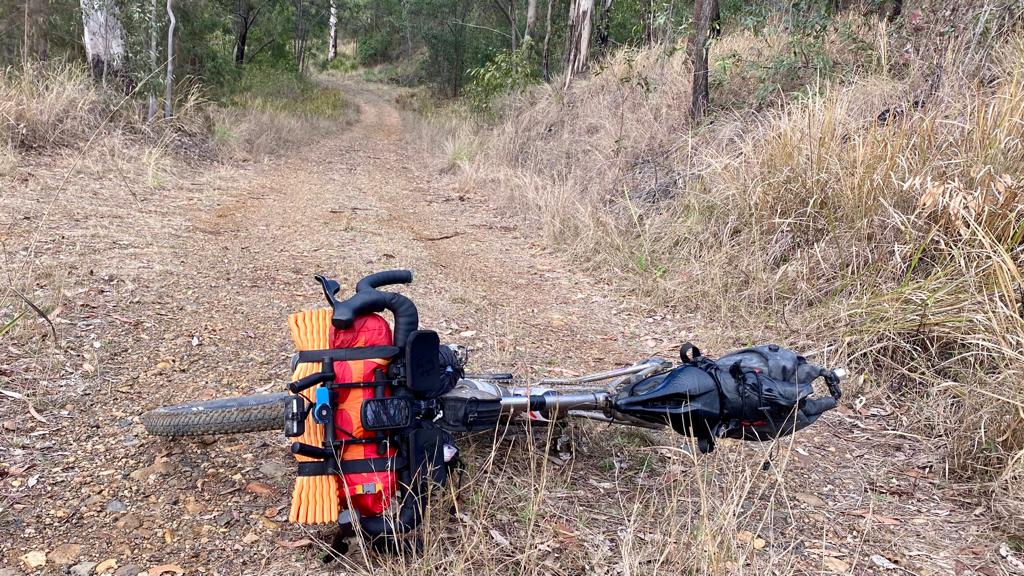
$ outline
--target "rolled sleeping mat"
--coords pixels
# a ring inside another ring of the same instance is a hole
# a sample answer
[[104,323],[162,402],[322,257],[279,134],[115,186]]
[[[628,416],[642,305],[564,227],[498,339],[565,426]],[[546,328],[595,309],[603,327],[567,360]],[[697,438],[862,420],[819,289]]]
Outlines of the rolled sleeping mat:
[[[295,478],[289,521],[302,524],[332,524],[337,521],[340,511],[338,478],[334,475],[300,476]],[[288,323],[295,348],[300,351],[309,350],[320,350],[329,348],[329,338],[333,311],[329,308],[297,312],[288,316]],[[313,446],[323,446],[324,427],[308,417],[305,426],[305,433],[296,441]],[[293,381],[320,371],[323,366],[320,362],[298,363],[292,376]],[[301,392],[309,402],[314,403],[316,391],[322,384]],[[299,462],[313,461],[309,457],[294,455]]]

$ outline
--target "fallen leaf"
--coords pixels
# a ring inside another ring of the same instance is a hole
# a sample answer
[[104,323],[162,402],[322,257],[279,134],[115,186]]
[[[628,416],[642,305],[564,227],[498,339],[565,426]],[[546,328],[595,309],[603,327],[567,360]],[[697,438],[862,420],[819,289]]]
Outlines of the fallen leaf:
[[879,568],[885,570],[898,570],[900,567],[885,557],[878,554],[874,554],[870,556],[870,560]]
[[280,508],[276,507],[269,507],[264,511],[264,515],[268,518],[272,518],[276,516],[280,513]]
[[467,338],[475,336],[477,332],[472,330],[468,330],[460,333],[460,336],[463,337]]
[[25,554],[20,558],[29,569],[36,569],[45,566],[47,559],[45,552],[38,550],[32,551]]
[[261,522],[267,529],[271,530],[275,530],[280,528],[280,524],[266,517],[260,517]]
[[96,566],[94,570],[96,574],[101,574],[115,570],[118,566],[116,559],[111,558],[101,562]]
[[494,540],[499,546],[510,546],[510,543],[501,533],[494,529],[491,529],[489,532],[491,536]]
[[838,558],[832,557],[824,557],[822,560],[822,564],[831,571],[837,573],[845,573],[849,571],[850,567],[848,563]]
[[873,520],[884,525],[899,525],[903,523],[900,520],[895,518],[878,515],[873,513],[870,510],[862,509],[851,511],[850,514],[861,516],[866,519]]
[[312,541],[308,539],[302,539],[293,541],[283,540],[278,540],[277,543],[279,546],[291,549],[295,549],[304,547],[312,545]]
[[827,507],[827,502],[821,498],[813,494],[799,492],[795,494],[795,498],[799,501],[814,507]]
[[259,540],[259,536],[254,533],[249,533],[241,539],[242,543],[247,544],[251,544]]
[[48,421],[43,417],[35,410],[33,405],[29,402],[27,405],[28,410],[31,416],[41,423],[48,424]]
[[752,542],[754,538],[754,534],[749,531],[744,530],[737,533],[736,536],[738,541],[744,544],[748,544]]
[[59,565],[64,565],[73,564],[81,552],[82,545],[77,544],[65,543],[55,548],[46,555],[49,561]]
[[183,574],[186,570],[175,564],[165,564],[163,565],[159,565],[148,569],[147,572],[148,576],[159,576],[162,574],[168,573]]
[[273,496],[275,493],[275,489],[267,483],[256,481],[250,481],[245,485],[244,490],[251,493],[263,496]]

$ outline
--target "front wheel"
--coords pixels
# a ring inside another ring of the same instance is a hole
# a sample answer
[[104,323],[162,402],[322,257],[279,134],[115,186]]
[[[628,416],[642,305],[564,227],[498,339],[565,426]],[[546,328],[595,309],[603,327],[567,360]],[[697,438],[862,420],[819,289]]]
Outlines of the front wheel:
[[154,409],[142,415],[141,420],[147,432],[152,435],[171,437],[231,434],[272,430],[283,430],[285,404],[288,393],[275,393],[210,400]]

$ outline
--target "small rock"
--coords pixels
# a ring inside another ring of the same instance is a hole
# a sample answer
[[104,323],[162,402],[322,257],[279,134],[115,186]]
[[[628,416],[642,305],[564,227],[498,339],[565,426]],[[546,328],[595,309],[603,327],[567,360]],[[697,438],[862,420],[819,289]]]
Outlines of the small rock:
[[129,474],[129,477],[134,480],[145,480],[154,475],[159,474],[166,474],[172,472],[175,467],[174,463],[166,459],[158,459],[153,465],[141,468]]
[[217,516],[216,521],[219,526],[223,527],[227,525],[233,521],[233,515],[230,511],[226,511]]
[[102,574],[113,571],[117,568],[117,563],[116,559],[111,558],[103,561],[95,566],[95,574]]
[[49,561],[59,565],[69,565],[75,562],[81,551],[81,545],[77,544],[68,543],[60,545],[50,552],[46,557]]
[[136,576],[145,571],[138,566],[134,565],[127,565],[117,569],[114,573],[114,576]]
[[254,533],[250,533],[242,538],[242,543],[247,544],[251,544],[259,540],[259,536]]
[[15,569],[11,568],[0,568],[0,576],[18,576],[18,572]]
[[42,551],[37,550],[35,551],[31,551],[20,557],[22,561],[29,569],[36,569],[45,566],[47,559],[46,554]]
[[282,479],[290,474],[290,470],[278,462],[268,462],[263,464],[259,468],[260,472],[269,478],[274,479]]
[[85,562],[81,562],[73,566],[70,570],[73,576],[88,576],[92,574],[98,563],[86,561]]
[[115,499],[111,500],[107,503],[106,510],[109,513],[119,513],[126,512],[127,509],[125,504],[119,500]]
[[184,505],[185,510],[191,515],[197,515],[202,513],[206,508],[194,498],[189,498]]
[[137,529],[142,526],[142,522],[136,514],[127,514],[115,523],[115,527],[129,532]]

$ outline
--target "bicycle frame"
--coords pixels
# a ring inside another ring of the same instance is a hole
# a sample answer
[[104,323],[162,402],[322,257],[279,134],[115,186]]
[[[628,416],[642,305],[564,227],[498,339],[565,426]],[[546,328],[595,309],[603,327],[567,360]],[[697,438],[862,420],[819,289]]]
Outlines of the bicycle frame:
[[[674,364],[661,358],[649,358],[632,366],[588,374],[572,378],[545,378],[525,387],[513,387],[496,384],[485,376],[461,379],[459,387],[479,390],[478,398],[500,397],[502,416],[507,417],[521,416],[534,421],[550,421],[571,417],[662,430],[663,425],[653,424],[636,419],[615,410],[611,403],[612,393],[624,384],[670,369]],[[610,381],[604,387],[597,389],[556,390],[550,386],[570,386],[603,382]]]

